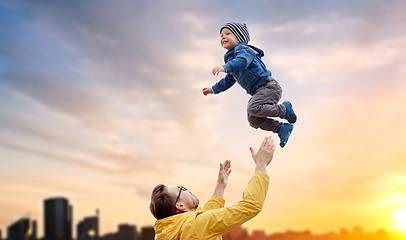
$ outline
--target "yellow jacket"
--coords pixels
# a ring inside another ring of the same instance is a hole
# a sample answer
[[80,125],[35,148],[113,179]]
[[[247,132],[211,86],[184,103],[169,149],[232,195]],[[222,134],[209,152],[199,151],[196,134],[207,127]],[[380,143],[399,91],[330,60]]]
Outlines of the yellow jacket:
[[204,207],[195,211],[178,214],[159,220],[155,223],[155,240],[209,240],[222,239],[221,235],[242,224],[257,215],[262,209],[267,193],[269,182],[269,176],[262,172],[255,172],[254,176],[250,180],[243,194],[243,200],[234,205],[228,207],[224,207],[225,200],[214,194]]

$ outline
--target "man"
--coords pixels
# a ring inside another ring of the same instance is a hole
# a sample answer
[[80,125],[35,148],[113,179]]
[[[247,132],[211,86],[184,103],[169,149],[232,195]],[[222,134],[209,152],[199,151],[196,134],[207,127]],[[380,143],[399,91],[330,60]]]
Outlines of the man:
[[264,203],[268,188],[269,182],[269,178],[265,170],[273,158],[275,146],[271,137],[265,137],[257,153],[250,147],[251,154],[255,164],[255,173],[249,182],[244,192],[242,200],[236,204],[228,207],[224,207],[225,200],[223,199],[224,191],[227,185],[229,176],[231,172],[231,162],[227,160],[220,167],[217,183],[213,196],[211,198],[202,209],[198,209],[199,199],[188,190],[182,186],[166,186],[162,184],[158,185],[153,189],[151,197],[150,210],[157,220],[155,224],[155,240],[173,240],[177,239],[186,240],[197,239],[201,240],[218,239],[222,239],[221,235],[249,220],[258,214],[261,210]]

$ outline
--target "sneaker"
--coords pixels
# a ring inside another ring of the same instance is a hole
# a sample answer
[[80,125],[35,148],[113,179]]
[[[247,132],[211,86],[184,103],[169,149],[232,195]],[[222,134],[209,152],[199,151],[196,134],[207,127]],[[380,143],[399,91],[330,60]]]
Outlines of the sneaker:
[[294,111],[293,110],[292,104],[288,101],[284,101],[282,104],[285,106],[286,110],[286,111],[285,115],[280,118],[285,119],[287,119],[289,123],[295,123],[297,121],[297,117]]
[[288,140],[293,129],[293,125],[288,123],[284,123],[284,125],[277,130],[277,133],[280,139],[280,145],[282,149],[286,144]]

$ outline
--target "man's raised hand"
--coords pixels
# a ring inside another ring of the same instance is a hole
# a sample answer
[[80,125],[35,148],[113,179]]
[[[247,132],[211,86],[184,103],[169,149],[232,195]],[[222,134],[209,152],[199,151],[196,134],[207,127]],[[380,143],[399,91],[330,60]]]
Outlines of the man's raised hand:
[[266,174],[266,168],[272,160],[273,158],[275,147],[272,137],[268,136],[269,137],[265,137],[258,151],[256,153],[252,147],[250,147],[251,154],[256,166],[255,170],[258,171],[265,172]]
[[231,173],[231,162],[230,160],[226,160],[222,165],[220,162],[220,168],[219,170],[217,183],[226,187],[228,183],[228,178]]

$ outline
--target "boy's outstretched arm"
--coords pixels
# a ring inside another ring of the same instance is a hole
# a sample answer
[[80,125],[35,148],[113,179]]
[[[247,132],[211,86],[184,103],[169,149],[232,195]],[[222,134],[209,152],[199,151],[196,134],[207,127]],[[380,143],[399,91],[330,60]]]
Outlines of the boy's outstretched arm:
[[214,90],[213,92],[212,88],[208,87],[204,88],[203,87],[203,91],[202,89],[204,95],[207,96],[207,94],[214,94]]
[[213,75],[217,75],[221,72],[227,73],[227,71],[225,67],[223,66],[216,66],[218,67],[214,67],[212,70]]
[[228,89],[236,83],[236,81],[230,73],[229,72],[226,76],[210,88],[205,88],[203,89],[203,93],[204,95],[211,94],[217,94],[224,91]]
[[[217,75],[221,72],[223,72],[227,73],[226,69],[224,68],[226,67],[220,66],[216,66],[218,67],[214,67],[212,70],[213,75]],[[215,94],[215,93],[212,88],[206,87],[207,88],[203,88],[203,91],[202,89],[204,95],[207,96],[207,94]]]

